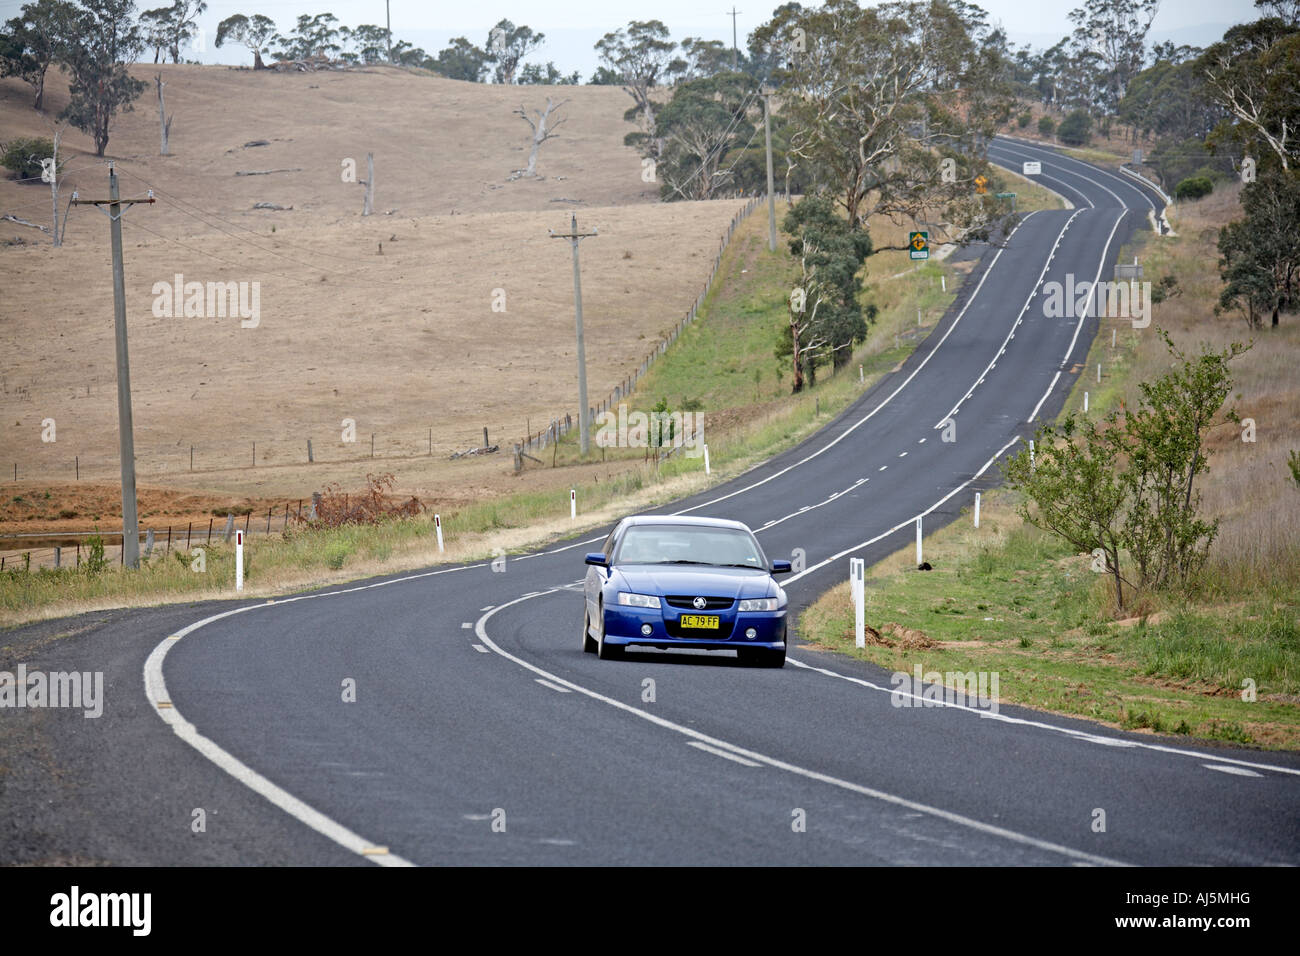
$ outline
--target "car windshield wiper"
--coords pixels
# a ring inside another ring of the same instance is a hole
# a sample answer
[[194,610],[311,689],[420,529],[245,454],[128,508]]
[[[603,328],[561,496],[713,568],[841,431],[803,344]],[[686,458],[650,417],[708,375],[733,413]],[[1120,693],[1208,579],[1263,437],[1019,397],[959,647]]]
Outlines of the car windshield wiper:
[[710,562],[706,562],[688,559],[673,559],[673,560],[653,562],[655,564],[680,564],[697,565],[712,566]]
[[761,566],[753,564],[718,564],[717,567],[738,568],[758,570],[762,570]]

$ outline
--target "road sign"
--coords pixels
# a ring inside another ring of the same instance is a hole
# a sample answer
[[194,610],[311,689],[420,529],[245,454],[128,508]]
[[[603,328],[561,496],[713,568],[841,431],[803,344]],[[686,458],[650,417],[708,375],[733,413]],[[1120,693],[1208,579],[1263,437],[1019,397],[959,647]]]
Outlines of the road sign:
[[1037,175],[1042,173],[1042,166],[1040,161],[1027,161],[1023,163],[1023,175]]
[[988,181],[986,177],[981,174],[976,177],[974,181],[977,194],[982,195],[986,193],[987,185]]
[[928,236],[928,232],[909,232],[909,257],[913,260],[925,260],[929,258]]
[[996,194],[995,193],[995,198],[1004,199],[1015,198],[1017,194],[1014,192],[1001,192]]

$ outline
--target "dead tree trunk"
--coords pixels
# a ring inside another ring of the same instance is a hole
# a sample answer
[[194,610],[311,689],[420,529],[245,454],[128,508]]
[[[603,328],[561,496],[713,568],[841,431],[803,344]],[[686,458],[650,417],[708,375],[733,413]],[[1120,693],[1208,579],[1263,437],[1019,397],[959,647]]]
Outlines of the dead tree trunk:
[[374,173],[374,166],[373,153],[367,153],[367,178],[364,183],[365,187],[365,192],[363,204],[363,216],[369,216],[372,212],[373,195]]
[[170,126],[172,118],[165,115],[164,89],[165,85],[160,74],[156,74],[155,78],[157,94],[160,129],[160,155],[169,155],[169,147],[168,143]]
[[59,231],[58,202],[58,152],[63,128],[58,128],[55,132],[53,138],[53,154],[49,178],[52,202],[53,246],[61,247],[61,239]]
[[532,178],[536,176],[536,167],[540,146],[546,141],[555,136],[554,130],[566,120],[557,118],[548,131],[547,125],[552,113],[566,104],[567,100],[557,104],[553,103],[550,97],[547,97],[545,110],[532,110],[537,120],[531,119],[523,106],[513,111],[527,122],[532,130],[531,150],[527,166],[524,170],[517,170],[514,178]]

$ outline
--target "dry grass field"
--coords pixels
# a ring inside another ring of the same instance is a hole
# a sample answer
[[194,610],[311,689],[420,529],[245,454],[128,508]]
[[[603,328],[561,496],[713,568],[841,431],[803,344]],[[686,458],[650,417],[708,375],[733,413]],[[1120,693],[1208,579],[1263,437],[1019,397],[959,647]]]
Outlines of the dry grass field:
[[[359,485],[366,471],[397,471],[401,490],[473,497],[510,485],[507,456],[448,463],[449,453],[480,444],[485,425],[493,442],[513,440],[576,408],[571,252],[546,231],[564,229],[575,210],[581,227],[600,231],[581,245],[590,396],[594,404],[634,368],[701,291],[721,236],[740,201],[661,205],[634,151],[622,146],[628,95],[613,87],[499,89],[386,68],[344,73],[278,75],[219,67],[163,66],[173,155],[160,157],[152,66],[134,71],[152,87],[114,126],[106,158],[116,160],[123,197],[155,192],[158,203],[133,207],[124,218],[125,267],[137,459],[141,489],[198,495],[194,511],[222,496],[295,499],[330,480]],[[61,250],[35,229],[0,222],[0,479],[16,488],[4,497],[51,489],[68,498],[78,457],[83,481],[111,485],[118,471],[109,225],[102,213],[81,206],[73,212]],[[256,327],[243,328],[238,317],[154,316],[154,283],[172,283],[178,273],[185,281],[258,283],[260,310]],[[74,188],[85,198],[107,195],[107,172],[82,133],[65,133],[63,204]],[[542,145],[536,180],[508,179],[527,160],[528,126],[511,110],[543,106],[547,95],[566,102],[557,138]],[[49,134],[22,84],[0,79],[0,139]],[[46,185],[0,180],[0,212],[47,224],[50,200]],[[354,159],[364,180],[366,152],[375,153],[375,213],[361,217],[363,186],[343,180],[343,160]],[[66,88],[54,81],[46,96],[51,116],[66,103]],[[432,429],[432,455],[411,465],[381,459],[426,454]],[[343,419],[355,421],[355,443],[343,443]],[[19,516],[5,511],[0,529],[18,530]],[[46,419],[54,419],[56,442],[41,441]],[[317,466],[305,469],[307,438],[312,438]],[[253,210],[258,201],[294,207],[283,211]],[[269,175],[237,176],[237,171],[291,169]],[[372,433],[377,461],[368,461]]]

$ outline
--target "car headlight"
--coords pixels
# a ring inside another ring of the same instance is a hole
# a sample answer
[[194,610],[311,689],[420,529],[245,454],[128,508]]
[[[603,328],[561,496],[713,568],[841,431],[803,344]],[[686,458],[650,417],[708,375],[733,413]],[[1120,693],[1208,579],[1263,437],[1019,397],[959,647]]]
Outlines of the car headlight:
[[653,609],[661,609],[661,604],[660,598],[656,596],[625,592],[619,592],[617,600],[620,605]]
[[778,604],[778,598],[761,598],[759,599],[745,599],[740,601],[738,609],[740,612],[755,611],[776,611]]

